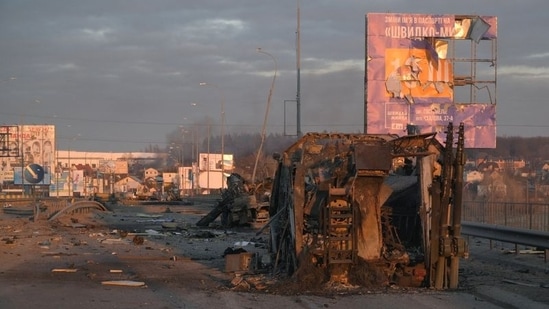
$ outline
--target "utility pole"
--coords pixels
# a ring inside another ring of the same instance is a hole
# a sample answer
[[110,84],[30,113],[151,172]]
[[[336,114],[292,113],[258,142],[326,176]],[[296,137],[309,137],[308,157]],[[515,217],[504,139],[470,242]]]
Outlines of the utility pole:
[[21,152],[21,169],[22,193],[22,197],[25,197],[26,193],[25,186],[25,179],[24,175],[25,163],[25,148],[24,125],[22,121],[21,124],[20,138]]
[[211,125],[209,122],[208,126],[208,130],[207,147],[207,178],[208,194],[209,194],[211,189],[210,188],[210,145],[211,129]]
[[277,62],[274,56],[271,54],[262,50],[261,48],[258,48],[257,51],[270,57],[274,64],[274,72],[269,92],[267,102],[265,114],[261,134],[261,140],[259,148],[257,152],[252,175],[252,184],[255,184],[255,177],[259,159],[262,153],[262,149],[264,144],[266,132],[266,128],[270,107],[271,103],[271,99],[274,88],[276,78],[277,74]]
[[301,117],[300,84],[300,70],[301,66],[300,61],[301,57],[300,22],[300,9],[299,0],[297,0],[297,19],[296,42],[296,61],[297,81],[296,104],[296,109],[297,119],[296,123],[297,131],[298,138],[302,137],[301,124]]
[[211,86],[215,88],[218,92],[221,98],[221,153],[221,177],[222,181],[221,185],[221,189],[223,189],[225,185],[224,175],[225,173],[224,164],[225,166],[224,157],[224,148],[225,142],[224,144],[225,126],[225,95],[224,93],[218,85],[212,84],[204,82],[202,82],[198,85],[203,86]]

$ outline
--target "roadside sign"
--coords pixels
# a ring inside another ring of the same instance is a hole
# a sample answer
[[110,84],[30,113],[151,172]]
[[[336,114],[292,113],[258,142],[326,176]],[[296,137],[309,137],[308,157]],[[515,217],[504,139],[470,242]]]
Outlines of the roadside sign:
[[43,167],[37,164],[30,164],[25,167],[24,172],[24,178],[27,182],[35,184],[41,182],[44,178],[44,171]]

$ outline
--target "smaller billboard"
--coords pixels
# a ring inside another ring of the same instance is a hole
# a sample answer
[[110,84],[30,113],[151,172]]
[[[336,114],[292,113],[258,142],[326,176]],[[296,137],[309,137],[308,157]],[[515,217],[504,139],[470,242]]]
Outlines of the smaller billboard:
[[230,171],[233,169],[233,154],[223,154],[223,161],[221,154],[213,153],[207,154],[209,153],[199,153],[199,167],[200,171]]
[[[14,169],[18,166],[19,170],[18,182],[22,184],[21,166],[27,166],[31,164],[36,164],[43,167],[46,172],[50,170],[54,167],[55,153],[55,126],[51,125],[21,125],[17,126],[0,126],[0,133],[6,135],[0,152],[0,169],[3,174],[0,178],[4,181],[16,181],[14,173],[12,177],[9,172],[15,173]],[[48,184],[46,183],[40,182],[40,184]]]
[[75,194],[79,194],[84,191],[84,184],[85,186],[83,170],[74,170],[68,171],[56,172],[51,175],[50,190],[50,196],[74,196]]
[[100,160],[99,162],[98,171],[101,173],[106,174],[110,174],[115,173],[117,165],[116,166],[116,161],[112,160]]

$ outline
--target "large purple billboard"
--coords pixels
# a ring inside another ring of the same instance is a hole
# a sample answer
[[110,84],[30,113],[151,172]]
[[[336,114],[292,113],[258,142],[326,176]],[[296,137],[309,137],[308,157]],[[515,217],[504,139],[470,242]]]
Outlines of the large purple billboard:
[[370,134],[406,134],[407,128],[414,125],[417,133],[437,132],[437,136],[441,141],[445,139],[445,130],[449,122],[457,124],[463,122],[465,127],[465,146],[469,148],[494,148],[496,138],[495,103],[465,102],[456,103],[454,99],[454,88],[456,84],[454,76],[454,60],[448,55],[449,41],[464,39],[476,41],[496,39],[497,30],[497,19],[491,16],[467,17],[452,15],[401,14],[383,13],[369,13],[366,19],[366,62],[365,131]]

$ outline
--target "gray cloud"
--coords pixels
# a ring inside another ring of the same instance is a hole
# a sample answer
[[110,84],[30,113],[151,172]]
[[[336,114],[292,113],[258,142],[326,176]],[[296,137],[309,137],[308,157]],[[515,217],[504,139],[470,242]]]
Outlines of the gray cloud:
[[[66,147],[70,136],[80,135],[72,147],[84,150],[119,151],[142,150],[148,143],[163,145],[167,133],[178,127],[212,122],[214,132],[219,132],[221,98],[225,99],[227,130],[231,132],[260,132],[273,70],[273,60],[255,51],[258,46],[276,57],[278,72],[267,131],[283,133],[284,101],[296,99],[296,0],[266,1],[237,0],[229,1],[154,1],[134,0],[128,1],[0,0],[0,124],[45,123],[58,125],[59,148]],[[301,82],[303,131],[332,131],[355,132],[363,127],[364,17],[367,12],[393,12],[498,15],[498,135],[547,135],[546,117],[549,107],[546,103],[548,44],[545,39],[549,24],[545,16],[549,6],[546,0],[524,0],[518,6],[515,2],[492,0],[481,1],[467,0],[457,2],[392,0],[377,4],[347,0],[335,1],[301,0]],[[199,87],[200,82],[212,83],[218,87]],[[296,123],[291,115],[285,121]],[[17,80],[6,80],[15,75]]]

